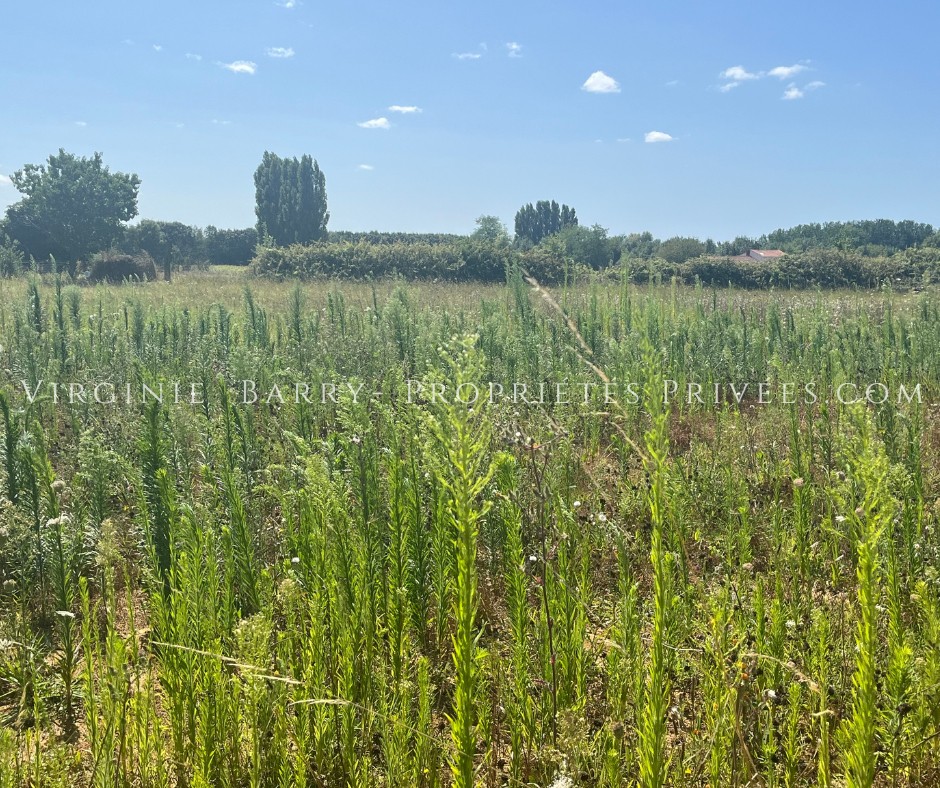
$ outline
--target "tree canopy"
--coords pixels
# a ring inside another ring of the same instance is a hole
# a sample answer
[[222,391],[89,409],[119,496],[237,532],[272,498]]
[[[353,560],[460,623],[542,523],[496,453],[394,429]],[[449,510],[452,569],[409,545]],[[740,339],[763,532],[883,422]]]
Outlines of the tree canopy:
[[542,200],[534,204],[530,203],[520,208],[515,217],[515,233],[517,244],[524,246],[536,245],[544,238],[557,233],[567,228],[578,224],[578,220],[574,209],[564,204],[560,205],[554,200],[550,201]]
[[255,173],[257,230],[259,238],[270,237],[277,245],[304,244],[320,240],[325,237],[329,218],[325,185],[325,178],[316,161],[308,155],[297,158],[282,158],[273,153],[266,151]]
[[14,185],[24,198],[6,209],[5,232],[20,246],[24,253],[40,261],[48,260],[51,256],[73,270],[76,262],[108,247],[122,235],[124,224],[137,215],[137,199],[140,180],[136,174],[111,173],[97,152],[90,158],[78,157],[61,149],[42,165],[28,164],[10,177]]

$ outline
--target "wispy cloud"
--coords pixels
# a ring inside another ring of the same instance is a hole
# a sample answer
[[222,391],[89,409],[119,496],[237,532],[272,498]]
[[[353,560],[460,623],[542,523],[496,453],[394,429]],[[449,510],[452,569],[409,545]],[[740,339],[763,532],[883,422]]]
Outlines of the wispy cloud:
[[153,44],[153,50],[157,52],[161,52],[163,48],[163,46],[158,44]]
[[386,117],[380,117],[357,123],[357,125],[362,128],[369,129],[389,129],[391,124]]
[[721,73],[721,78],[737,82],[761,79],[762,74],[747,71],[743,66],[738,65],[730,67]]
[[74,124],[75,125],[79,127],[85,127],[88,125],[87,122],[79,120],[80,121],[75,121]]
[[203,59],[201,55],[192,53],[186,53],[184,58],[195,61],[200,61]]
[[583,84],[581,90],[592,93],[620,93],[620,85],[616,80],[602,71],[599,70],[592,73]]
[[672,80],[668,81],[664,84],[668,87],[674,87],[679,85],[679,80]]
[[481,58],[483,54],[475,52],[470,52],[456,53],[456,52],[451,55],[456,59],[461,60],[477,60]]
[[6,186],[7,185],[12,185],[12,179],[8,176],[0,173],[0,185]]
[[392,105],[388,107],[388,111],[403,114],[414,114],[421,113],[422,109],[419,107],[411,105]]
[[768,72],[769,75],[784,80],[790,79],[797,74],[807,70],[807,66],[800,64],[795,64],[791,66],[779,66],[775,67]]
[[291,9],[295,8],[298,4],[298,0],[281,0],[275,4],[285,9]]
[[373,171],[374,167],[372,165],[368,164],[359,164],[357,167],[358,170],[363,171]]
[[516,42],[509,42],[505,44],[509,57],[514,58],[522,58],[522,45]]
[[220,66],[236,74],[247,74],[252,75],[256,73],[257,65],[254,61],[237,60],[230,63],[219,63]]
[[267,49],[266,56],[277,59],[285,59],[293,57],[295,54],[293,48],[287,47],[272,47]]
[[617,138],[616,142],[621,143],[628,143],[632,141],[631,138]]
[[806,93],[820,88],[825,86],[824,82],[816,80],[807,84],[801,89],[794,83],[790,83],[782,96],[782,100],[796,100],[805,97]]
[[649,131],[644,136],[644,141],[647,143],[657,143],[673,141],[674,139],[670,134],[659,131]]
[[213,119],[212,122],[213,125],[227,126],[231,125],[232,121],[228,120]]
[[741,85],[741,82],[733,81],[719,86],[719,90],[722,92],[727,93]]

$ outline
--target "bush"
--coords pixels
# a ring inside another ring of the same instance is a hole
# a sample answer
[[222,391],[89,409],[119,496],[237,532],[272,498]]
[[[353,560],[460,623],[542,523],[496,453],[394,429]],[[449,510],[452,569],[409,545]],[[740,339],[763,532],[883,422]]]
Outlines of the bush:
[[79,265],[78,273],[79,279],[83,279],[91,283],[104,282],[118,283],[128,280],[148,281],[156,279],[156,269],[155,264],[151,256],[144,251],[133,255],[110,251],[103,251],[93,256],[87,264],[83,263]]
[[20,273],[25,266],[24,256],[18,245],[6,236],[0,234],[0,277],[9,277]]

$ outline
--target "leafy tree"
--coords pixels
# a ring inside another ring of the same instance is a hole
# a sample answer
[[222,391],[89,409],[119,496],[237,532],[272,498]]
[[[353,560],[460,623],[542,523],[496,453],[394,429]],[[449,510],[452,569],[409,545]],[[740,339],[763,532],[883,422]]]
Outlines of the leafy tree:
[[738,236],[732,241],[721,242],[717,247],[717,253],[722,256],[735,256],[747,254],[751,249],[760,248],[759,240],[743,236]]
[[621,248],[624,255],[633,258],[648,259],[656,255],[661,242],[653,236],[649,231],[639,233],[633,233],[623,238],[621,242]]
[[482,215],[475,220],[477,228],[471,235],[471,239],[493,243],[508,243],[509,239],[508,229],[505,225],[498,217],[491,215]]
[[169,279],[173,265],[189,267],[202,261],[205,257],[203,232],[200,228],[177,222],[158,221],[146,219],[126,229],[122,247],[129,252],[143,251],[149,253],[156,265],[163,268],[165,278]]
[[96,152],[92,158],[78,157],[61,149],[43,165],[28,164],[12,175],[13,184],[24,197],[6,210],[6,231],[20,246],[24,252],[40,261],[53,257],[74,272],[75,263],[97,251],[109,247],[122,236],[123,225],[137,215],[137,199],[140,180],[136,174],[112,173],[103,163],[102,155]]
[[252,227],[241,229],[219,229],[211,225],[205,228],[204,237],[204,251],[206,259],[212,264],[237,265],[248,265],[253,257],[258,243],[258,234],[256,228]]
[[559,232],[559,237],[565,245],[568,256],[578,263],[586,265],[596,270],[604,268],[619,260],[621,251],[618,243],[608,238],[607,230],[599,225],[595,224],[589,228],[578,226],[569,227]]
[[266,151],[255,174],[257,230],[259,238],[269,237],[278,245],[287,245],[295,243],[307,244],[325,238],[329,217],[325,187],[325,178],[316,161],[308,155],[298,158],[283,158]]
[[678,236],[666,240],[661,243],[659,247],[658,254],[661,258],[669,262],[676,263],[682,263],[692,258],[697,257],[705,253],[705,244],[695,238]]
[[575,210],[567,205],[560,205],[555,201],[543,201],[534,204],[529,203],[520,208],[515,217],[515,234],[517,244],[523,247],[530,247],[539,243],[543,238],[557,233],[569,227],[576,226],[578,222]]

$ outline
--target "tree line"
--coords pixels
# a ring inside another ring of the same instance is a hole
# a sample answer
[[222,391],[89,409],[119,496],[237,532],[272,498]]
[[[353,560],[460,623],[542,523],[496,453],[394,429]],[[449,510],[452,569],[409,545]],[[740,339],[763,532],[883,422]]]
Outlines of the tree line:
[[[410,271],[401,264],[415,255],[401,253],[401,246],[414,245],[414,252],[438,246],[451,248],[442,255],[452,261],[463,257],[468,236],[440,233],[394,233],[330,231],[325,175],[312,156],[282,157],[267,150],[254,174],[256,226],[238,229],[201,228],[174,221],[143,220],[134,225],[140,181],[138,175],[110,171],[99,152],[86,159],[60,149],[41,165],[28,164],[10,177],[23,199],[7,208],[0,225],[0,274],[11,274],[24,267],[48,268],[51,263],[74,274],[92,259],[102,264],[101,253],[146,257],[139,270],[149,270],[150,261],[169,278],[172,268],[214,264],[247,265],[262,249],[330,244],[335,248],[308,254],[321,260],[311,268],[323,269],[322,260],[348,260],[350,253],[339,246],[354,247],[362,259],[364,244],[379,247],[366,255],[370,260],[388,257],[385,263],[337,264],[337,269]],[[723,242],[678,236],[660,240],[648,232],[611,236],[601,225],[581,226],[575,208],[552,199],[521,205],[514,218],[513,235],[497,216],[482,215],[468,240],[491,245],[500,260],[505,248],[522,255],[551,279],[574,266],[600,271],[626,260],[659,261],[677,267],[702,258],[731,258],[759,248],[778,248],[792,255],[825,248],[872,258],[884,258],[909,249],[940,247],[940,234],[930,224],[886,219],[799,225],[754,238],[743,236]]]

